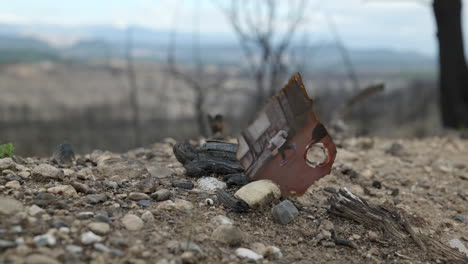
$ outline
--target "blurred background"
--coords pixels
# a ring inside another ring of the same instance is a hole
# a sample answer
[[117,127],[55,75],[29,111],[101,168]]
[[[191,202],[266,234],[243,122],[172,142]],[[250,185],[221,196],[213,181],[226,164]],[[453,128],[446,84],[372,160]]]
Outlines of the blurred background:
[[[152,143],[168,136],[178,140],[210,135],[207,115],[222,114],[227,124],[227,133],[236,136],[245,127],[265,100],[277,92],[294,72],[301,72],[309,94],[313,99],[318,117],[330,128],[336,120],[346,124],[348,134],[394,137],[420,137],[438,135],[444,127],[462,129],[466,127],[466,105],[455,109],[459,119],[451,120],[450,105],[467,103],[467,87],[462,35],[467,23],[461,16],[467,9],[461,9],[461,1],[336,0],[326,1],[298,0],[126,0],[102,1],[16,0],[0,6],[0,143],[12,142],[20,155],[50,155],[59,144],[66,140],[71,142],[79,154],[96,149],[121,151]],[[386,88],[362,97],[362,91],[384,82]],[[448,82],[450,87],[439,84],[439,66],[443,67],[441,81]],[[438,60],[441,48],[447,51],[445,60]],[[440,91],[449,91],[450,96],[441,98]]]

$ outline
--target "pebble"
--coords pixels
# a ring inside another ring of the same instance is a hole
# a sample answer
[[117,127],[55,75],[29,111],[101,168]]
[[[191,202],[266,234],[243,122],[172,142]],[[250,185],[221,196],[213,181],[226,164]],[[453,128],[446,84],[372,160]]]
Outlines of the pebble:
[[37,166],[32,170],[32,176],[34,179],[45,180],[52,179],[57,180],[63,177],[63,171],[51,165],[47,164],[41,164]]
[[118,189],[118,184],[116,182],[112,181],[105,181],[105,185],[109,188],[114,189]]
[[5,185],[5,187],[12,189],[16,189],[16,190],[21,188],[21,186],[20,182],[16,180],[14,180],[7,182]]
[[221,225],[216,228],[213,232],[211,238],[212,236],[212,239],[220,242],[228,244],[230,246],[236,246],[240,245],[243,241],[243,236],[244,238],[243,232],[238,228],[231,224],[227,224],[229,225]]
[[77,214],[77,218],[82,220],[84,219],[88,219],[94,217],[94,212],[86,211],[84,212],[80,212]]
[[271,212],[274,220],[279,223],[285,225],[293,221],[299,214],[299,212],[292,202],[288,200],[285,200],[280,203],[272,208]]
[[150,196],[146,195],[148,194],[137,192],[132,192],[128,195],[128,199],[135,201],[145,200],[149,200],[150,198]]
[[221,181],[214,177],[203,177],[197,180],[197,187],[202,190],[206,192],[215,192],[222,189],[226,189],[227,188],[227,184],[225,182]]
[[106,223],[102,222],[94,222],[89,224],[88,223],[88,228],[93,232],[99,235],[105,235],[109,233],[110,231],[110,225]]
[[86,196],[86,202],[90,204],[96,204],[101,203],[107,201],[108,198],[106,194],[91,194]]
[[0,170],[2,171],[8,169],[16,169],[17,166],[15,162],[10,158],[2,158],[4,159],[0,159]]
[[144,224],[143,220],[137,216],[133,214],[126,214],[121,220],[126,229],[131,231],[135,231],[139,230],[143,228]]
[[250,183],[242,187],[235,193],[235,197],[244,201],[251,207],[254,208],[260,207],[272,201],[279,199],[281,196],[280,190],[276,184],[269,180],[259,180]]
[[149,200],[140,200],[139,202],[138,200],[138,205],[142,207],[149,207],[151,205],[151,201]]
[[162,189],[157,191],[152,194],[151,193],[151,198],[157,201],[164,201],[169,199],[172,195],[172,194],[169,190],[165,189]]
[[62,195],[65,197],[78,197],[78,195],[74,187],[70,185],[57,185],[59,186],[52,187],[47,189],[47,192],[50,193],[55,194]]
[[257,261],[258,260],[263,259],[263,256],[260,255],[249,249],[245,248],[237,248],[235,252],[237,256],[242,257],[240,258],[245,258]]
[[13,248],[17,246],[16,242],[12,241],[11,241],[0,239],[0,251],[1,251],[8,248]]
[[81,235],[81,243],[85,244],[86,245],[92,244],[97,242],[101,242],[103,239],[102,237],[97,235],[90,231],[86,232]]
[[151,166],[153,167],[148,167],[148,170],[152,177],[161,178],[165,178],[171,175],[172,174],[172,170],[168,168],[161,167],[157,167]]
[[449,246],[456,249],[462,253],[464,253],[467,257],[468,255],[468,250],[465,246],[460,240],[461,239],[453,239],[449,241]]
[[84,193],[84,194],[88,193],[89,189],[89,186],[85,184],[78,182],[73,182],[71,185],[74,187],[77,192]]
[[149,222],[154,220],[154,216],[153,213],[147,210],[145,211],[144,211],[141,217],[141,219],[145,222]]
[[60,262],[53,258],[45,255],[37,254],[33,254],[28,256],[27,256],[24,261],[24,264],[60,264]]
[[13,198],[4,196],[0,196],[0,220],[2,216],[3,217],[7,217],[12,216],[19,212],[23,211],[23,207],[22,203]]
[[31,216],[39,216],[45,213],[46,213],[46,211],[40,207],[36,205],[32,205],[28,210],[28,214]]
[[167,243],[167,246],[173,254],[178,254],[182,252],[190,251],[194,252],[198,254],[203,254],[203,250],[200,247],[200,246],[193,242],[189,241],[178,241],[172,240]]
[[79,246],[75,245],[68,245],[64,248],[70,253],[75,254],[79,254],[83,252],[83,248]]
[[217,226],[224,225],[230,225],[234,224],[233,220],[232,220],[225,216],[221,215],[214,216],[216,217],[211,218],[210,223],[217,227]]
[[284,257],[280,249],[274,246],[268,246],[263,256],[268,259],[273,260],[278,260]]
[[54,246],[56,243],[56,238],[51,234],[42,234],[44,235],[39,235],[34,237],[33,239],[36,245],[36,246],[40,247],[47,246]]
[[192,189],[194,188],[194,184],[193,183],[189,181],[177,180],[173,180],[171,183],[173,187],[184,189]]

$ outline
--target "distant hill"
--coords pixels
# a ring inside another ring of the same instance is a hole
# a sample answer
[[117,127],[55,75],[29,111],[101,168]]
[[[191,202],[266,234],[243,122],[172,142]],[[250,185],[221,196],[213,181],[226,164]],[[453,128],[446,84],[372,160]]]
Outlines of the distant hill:
[[[44,59],[56,59],[63,58],[84,60],[117,57],[123,57],[125,45],[127,29],[105,25],[79,26],[72,26],[37,24],[26,25],[6,24],[0,24],[0,63],[14,62],[17,55],[17,61]],[[431,72],[435,71],[436,62],[435,58],[412,51],[397,51],[385,49],[354,49],[350,48],[348,52],[356,70],[368,72],[404,72],[408,71]],[[200,41],[202,59],[207,63],[229,65],[239,65],[246,62],[235,38],[221,34],[200,34]],[[165,61],[170,30],[157,30],[136,26],[132,30],[134,41],[134,52],[136,59]],[[312,71],[340,72],[346,70],[343,59],[337,46],[331,43],[307,47],[308,55],[298,55],[305,60],[301,61]],[[185,32],[177,32],[177,59],[179,63],[192,63],[192,48],[193,34]],[[296,49],[301,51],[301,46]]]

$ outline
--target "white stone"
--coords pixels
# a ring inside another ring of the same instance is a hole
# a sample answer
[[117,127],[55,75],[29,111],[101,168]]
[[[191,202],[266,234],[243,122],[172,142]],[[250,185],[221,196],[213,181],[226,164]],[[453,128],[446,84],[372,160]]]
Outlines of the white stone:
[[218,216],[213,217],[210,222],[214,225],[216,226],[225,225],[230,225],[234,224],[232,220],[225,216],[221,215],[216,215]]
[[453,248],[457,249],[461,252],[468,256],[468,250],[462,242],[458,239],[453,239],[449,241],[449,246]]
[[62,177],[63,173],[61,170],[55,167],[48,164],[41,164],[37,166],[32,170],[32,176],[35,177],[50,179],[58,179]]
[[37,246],[54,246],[56,243],[56,239],[52,234],[46,233],[48,234],[39,235],[34,237],[33,239]]
[[10,158],[2,158],[4,159],[0,159],[0,172],[1,170],[10,169],[16,169],[16,163]]
[[242,258],[246,258],[254,260],[258,260],[263,259],[263,256],[260,255],[249,249],[245,248],[237,248],[235,252],[237,256],[241,257]]
[[250,183],[246,185],[241,188],[235,193],[235,197],[244,201],[250,206],[254,208],[265,205],[266,204],[281,197],[281,192],[279,188],[276,184],[269,180],[259,180]]
[[127,214],[122,218],[122,222],[126,229],[132,231],[141,230],[139,229],[143,228],[144,224],[143,220],[137,216],[132,214]]
[[222,189],[226,189],[227,188],[227,184],[225,182],[221,181],[214,177],[201,177],[197,182],[197,184],[198,188],[204,191],[209,192],[215,192]]
[[104,239],[102,237],[97,235],[90,231],[87,232],[82,234],[81,237],[81,243],[85,244],[86,245],[92,244],[98,242],[100,242]]
[[143,221],[148,222],[152,221],[153,219],[154,221],[154,217],[152,212],[147,210],[145,211],[144,211],[141,217]]
[[95,222],[88,224],[88,228],[93,232],[99,235],[104,235],[110,232],[110,225],[106,223],[102,222]]
[[272,260],[277,260],[282,258],[283,256],[283,255],[280,249],[274,246],[268,246],[265,251],[264,256],[265,257]]

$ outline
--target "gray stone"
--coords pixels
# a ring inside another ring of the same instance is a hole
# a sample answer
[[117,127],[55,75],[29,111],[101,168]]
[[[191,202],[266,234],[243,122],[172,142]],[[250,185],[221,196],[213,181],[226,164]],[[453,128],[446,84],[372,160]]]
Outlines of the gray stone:
[[172,174],[172,170],[168,168],[160,167],[156,167],[152,166],[147,168],[152,177],[160,178],[164,178],[168,177]]
[[90,231],[86,232],[81,235],[81,243],[85,244],[86,245],[92,244],[97,242],[101,242],[103,239],[102,237],[97,235]]
[[12,198],[4,196],[0,196],[0,219],[3,217],[9,217],[14,215],[19,212],[23,211],[23,207],[22,203]]
[[86,196],[86,202],[90,204],[96,204],[101,203],[107,201],[108,198],[106,194],[102,193],[104,194],[91,194]]
[[169,199],[172,195],[172,194],[169,190],[165,189],[162,189],[155,192],[156,193],[151,194],[151,198],[157,201],[164,201]]
[[83,248],[79,246],[75,245],[68,245],[64,248],[70,253],[75,254],[79,254],[83,252]]
[[70,185],[59,185],[47,189],[47,192],[59,195],[61,195],[68,198],[77,197],[78,197],[78,195],[74,187]]
[[60,262],[56,260],[55,259],[45,255],[36,254],[32,254],[32,255],[27,256],[24,261],[25,264],[60,264]]
[[182,252],[190,251],[199,254],[203,254],[203,250],[200,247],[200,246],[193,242],[189,241],[176,241],[172,240],[167,243],[167,247],[170,249],[171,253],[178,254]]
[[54,180],[58,180],[62,178],[63,176],[63,171],[51,165],[47,164],[41,164],[37,166],[32,170],[32,176],[34,179],[43,180],[50,180],[50,179]]
[[145,200],[149,200],[150,198],[147,194],[138,192],[133,192],[128,195],[128,199],[135,201]]
[[44,235],[39,235],[34,237],[33,239],[36,245],[36,246],[40,247],[47,246],[54,246],[56,243],[56,238],[51,234],[42,234]]
[[194,184],[192,182],[183,180],[174,180],[171,182],[173,187],[184,189],[189,189],[189,190],[194,188]]
[[140,200],[139,202],[138,200],[138,205],[142,207],[149,207],[151,205],[151,201],[149,200]]
[[280,203],[272,208],[272,214],[274,219],[279,223],[284,225],[289,223],[292,222],[299,213],[299,212],[292,202],[288,200],[285,200]]
[[126,229],[131,231],[135,231],[139,230],[143,228],[144,224],[143,220],[137,216],[132,214],[126,214],[122,219],[122,223],[125,227]]
[[280,249],[274,246],[268,246],[265,251],[263,256],[268,259],[273,260],[278,260],[284,257]]
[[8,182],[5,184],[5,187],[12,189],[16,189],[16,190],[21,188],[21,185],[19,181],[17,180],[13,180]]
[[5,249],[12,248],[17,246],[16,242],[12,241],[11,241],[0,239],[0,251],[1,251]]
[[146,222],[150,222],[150,221],[154,220],[154,218],[153,213],[149,211],[145,211],[144,213],[143,211],[142,217],[141,215],[142,220]]
[[265,205],[268,203],[278,199],[281,197],[281,192],[276,184],[269,180],[260,180],[249,183],[241,188],[235,193],[235,197],[242,200],[246,202],[250,207],[255,208]]
[[38,206],[36,205],[32,205],[28,210],[28,214],[31,216],[39,216],[45,213],[46,213],[46,211]]
[[10,158],[2,158],[4,159],[0,159],[0,171],[2,171],[8,169],[16,169],[16,163]]
[[88,228],[93,232],[99,235],[105,235],[109,233],[110,231],[110,225],[106,223],[102,222],[94,222],[89,224],[88,223]]
[[243,241],[243,235],[242,231],[238,228],[231,224],[227,224],[229,225],[221,225],[216,228],[213,232],[212,235],[212,239],[220,242],[228,244],[230,246],[236,246],[240,245]]
[[105,184],[108,188],[114,189],[118,189],[118,184],[116,182],[112,181],[106,181]]

